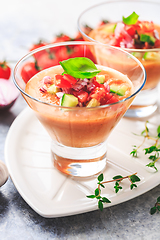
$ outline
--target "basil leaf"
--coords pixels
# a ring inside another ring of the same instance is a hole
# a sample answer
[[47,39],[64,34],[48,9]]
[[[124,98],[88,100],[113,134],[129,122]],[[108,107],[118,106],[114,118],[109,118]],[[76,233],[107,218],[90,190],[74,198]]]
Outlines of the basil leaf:
[[95,76],[100,72],[95,65],[91,60],[85,57],[77,57],[73,58],[70,58],[70,59],[59,62],[62,67],[66,73],[76,78],[83,78],[81,79],[87,78],[91,78]]
[[155,45],[154,44],[156,40],[154,37],[146,34],[141,34],[140,37],[140,41],[143,42],[147,42],[151,45]]
[[136,24],[137,21],[139,17],[139,15],[137,15],[134,11],[132,14],[125,18],[123,15],[123,23],[127,25],[132,25]]

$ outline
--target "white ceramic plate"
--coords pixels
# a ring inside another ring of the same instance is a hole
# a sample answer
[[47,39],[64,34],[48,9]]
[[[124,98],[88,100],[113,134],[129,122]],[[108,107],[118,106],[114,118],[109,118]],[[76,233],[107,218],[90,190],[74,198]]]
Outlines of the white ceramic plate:
[[[42,126],[28,107],[16,118],[9,131],[5,145],[5,154],[6,162],[11,178],[17,189],[25,201],[40,215],[47,218],[71,215],[87,212],[97,209],[97,200],[87,198],[86,195],[93,194],[97,186],[97,178],[93,177],[86,179],[78,180],[65,176],[55,169],[51,161],[50,154],[50,138]],[[139,158],[134,158],[129,155],[132,150],[132,146],[141,143],[142,138],[133,134],[132,132],[139,133],[144,129],[144,121],[131,120],[123,118],[109,137],[108,142],[108,163],[106,169],[103,171],[105,180],[110,180],[116,175],[126,176],[136,172],[141,179],[137,188],[130,190],[130,183],[127,179],[122,182],[123,186],[122,190],[116,194],[114,191],[114,183],[106,184],[104,189],[102,191],[102,195],[111,200],[111,204],[105,204],[104,207],[108,207],[126,201],[142,194],[159,184],[160,174],[160,163],[157,162],[158,173],[144,166],[150,161],[142,152]],[[154,130],[160,121],[158,114],[150,119],[150,128]]]

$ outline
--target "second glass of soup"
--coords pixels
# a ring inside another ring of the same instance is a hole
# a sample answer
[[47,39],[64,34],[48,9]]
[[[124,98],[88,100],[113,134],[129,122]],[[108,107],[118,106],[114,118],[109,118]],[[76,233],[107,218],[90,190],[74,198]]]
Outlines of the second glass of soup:
[[[111,45],[125,50],[134,56],[142,63],[145,68],[147,76],[146,83],[143,90],[133,102],[131,106],[125,115],[129,117],[148,117],[156,111],[158,107],[158,86],[160,79],[160,19],[159,17],[160,7],[159,3],[141,1],[109,1],[98,4],[87,9],[81,14],[78,20],[78,27],[85,41],[93,41],[100,42],[107,45]],[[121,59],[117,59],[113,55],[112,58],[106,59],[104,61],[110,62],[110,66],[116,65],[119,70],[122,68]],[[125,67],[126,69],[130,68],[130,63],[126,61]],[[102,56],[103,60],[104,56]]]

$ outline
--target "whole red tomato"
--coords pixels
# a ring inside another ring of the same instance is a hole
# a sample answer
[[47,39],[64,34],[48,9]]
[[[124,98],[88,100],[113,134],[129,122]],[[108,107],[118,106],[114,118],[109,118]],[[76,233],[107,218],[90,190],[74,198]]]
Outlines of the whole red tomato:
[[30,79],[32,77],[39,72],[39,70],[36,63],[34,62],[28,62],[24,64],[21,70],[21,76],[25,83],[27,83]]
[[[36,49],[47,45],[48,44],[40,40],[38,43],[32,45],[30,49],[28,50],[31,51],[32,51]],[[44,52],[45,54],[46,50],[38,52],[34,54],[33,54],[36,60],[37,60],[39,56],[41,56]]]
[[56,36],[56,37],[53,41],[52,43],[56,43],[61,42],[71,41],[72,39],[67,35],[62,33],[62,34]]
[[38,57],[37,62],[37,63],[41,70],[57,65],[59,62],[57,56],[56,57],[55,53],[51,52],[47,52],[46,50],[46,52],[42,54],[42,55]]
[[10,77],[11,73],[11,69],[7,63],[5,62],[7,61],[2,61],[4,62],[0,62],[0,78],[2,78],[8,80]]

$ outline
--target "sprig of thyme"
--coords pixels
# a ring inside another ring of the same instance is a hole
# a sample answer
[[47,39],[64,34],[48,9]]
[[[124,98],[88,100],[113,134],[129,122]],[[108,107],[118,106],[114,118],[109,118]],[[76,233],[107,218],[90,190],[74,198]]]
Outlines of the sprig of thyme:
[[157,199],[157,202],[156,200],[155,206],[150,209],[150,214],[152,215],[158,211],[160,212],[160,195]]
[[104,176],[103,173],[99,175],[97,179],[98,179],[98,186],[95,190],[93,195],[89,195],[86,197],[94,199],[96,198],[98,201],[98,207],[102,212],[103,208],[103,204],[106,203],[111,203],[111,202],[108,198],[104,197],[101,196],[101,187],[104,188],[105,188],[104,184],[111,183],[111,182],[115,182],[114,188],[116,193],[118,193],[122,188],[121,183],[124,179],[128,179],[129,180],[131,184],[130,183],[130,187],[131,191],[134,187],[136,187],[138,186],[134,183],[140,181],[140,179],[137,175],[137,173],[130,175],[124,177],[120,175],[114,176],[112,180],[106,181],[102,181],[104,180]]
[[155,143],[154,144],[147,148],[142,149],[145,151],[145,155],[149,154],[149,155],[148,159],[152,160],[145,166],[153,168],[157,171],[158,171],[157,167],[155,166],[156,162],[160,159],[160,154],[159,156],[160,150],[160,124],[157,128],[157,136],[154,137],[150,135],[148,125],[147,127],[148,121],[146,121],[145,124],[145,129],[142,131],[140,136],[143,136],[143,140],[141,144],[138,146],[134,145],[133,148],[133,150],[129,153],[134,157],[138,157],[138,151],[140,147],[142,147],[145,142],[146,139],[151,140]]

